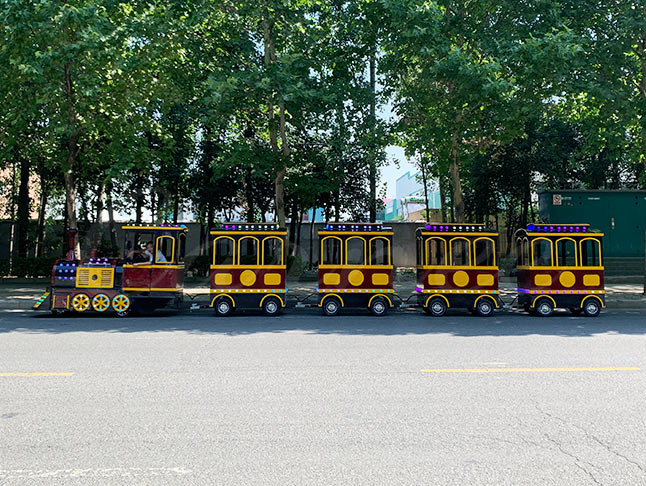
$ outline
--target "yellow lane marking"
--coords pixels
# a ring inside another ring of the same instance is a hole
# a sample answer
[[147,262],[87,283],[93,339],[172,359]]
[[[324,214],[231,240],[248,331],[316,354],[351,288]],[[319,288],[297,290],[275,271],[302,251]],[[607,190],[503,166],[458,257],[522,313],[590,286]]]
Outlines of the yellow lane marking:
[[0,377],[25,377],[48,376],[71,376],[75,373],[69,372],[40,372],[22,373],[0,372]]
[[640,367],[584,367],[580,368],[507,368],[455,369],[422,369],[421,372],[428,373],[488,373],[521,372],[575,372],[598,371],[639,371]]

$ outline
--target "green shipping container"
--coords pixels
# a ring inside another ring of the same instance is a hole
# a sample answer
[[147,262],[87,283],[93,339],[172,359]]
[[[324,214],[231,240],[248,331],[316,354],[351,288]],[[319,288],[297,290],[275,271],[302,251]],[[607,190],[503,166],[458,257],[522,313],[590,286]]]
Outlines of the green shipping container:
[[542,221],[555,224],[589,223],[591,228],[598,229],[604,233],[604,255],[608,258],[644,258],[646,222],[646,191],[600,190],[545,190],[539,192],[539,214]]

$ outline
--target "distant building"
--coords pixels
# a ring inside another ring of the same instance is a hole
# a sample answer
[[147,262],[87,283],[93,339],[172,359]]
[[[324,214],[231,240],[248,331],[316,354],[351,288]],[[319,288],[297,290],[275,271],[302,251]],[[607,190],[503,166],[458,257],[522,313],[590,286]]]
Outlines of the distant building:
[[[385,221],[401,220],[406,221],[424,220],[424,212],[426,209],[426,201],[424,195],[424,189],[420,172],[412,174],[408,172],[396,179],[395,187],[396,191],[396,198],[383,200],[384,204],[384,210],[378,215],[378,219]],[[428,209],[432,211],[441,209],[441,202],[438,182],[434,179],[429,179],[427,182]]]

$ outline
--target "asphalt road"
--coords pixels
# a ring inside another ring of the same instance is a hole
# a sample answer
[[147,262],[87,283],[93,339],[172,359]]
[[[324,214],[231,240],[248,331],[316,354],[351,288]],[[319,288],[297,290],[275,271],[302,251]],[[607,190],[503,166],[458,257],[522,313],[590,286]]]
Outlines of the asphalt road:
[[535,485],[565,484],[646,485],[646,320],[640,312],[613,312],[594,319],[563,315],[547,319],[507,313],[487,320],[458,314],[436,319],[416,313],[398,313],[379,319],[364,315],[324,318],[311,311],[269,319],[259,316],[212,317],[210,312],[133,318],[60,318],[11,311],[0,312],[0,485],[212,484],[217,485],[426,485],[438,484]]

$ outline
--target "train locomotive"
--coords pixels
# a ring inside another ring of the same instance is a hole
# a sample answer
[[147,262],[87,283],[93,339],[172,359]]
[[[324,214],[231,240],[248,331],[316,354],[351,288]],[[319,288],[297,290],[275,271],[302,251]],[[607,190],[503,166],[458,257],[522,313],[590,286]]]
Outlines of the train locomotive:
[[133,310],[149,311],[163,307],[179,307],[183,297],[184,264],[187,230],[186,225],[140,225],[124,225],[124,252],[122,258],[93,257],[77,260],[72,249],[66,259],[57,261],[52,269],[50,289],[34,305],[34,309],[47,309],[55,313],[70,311],[78,313],[92,312],[101,313],[113,312],[120,316],[126,316]]
[[[498,232],[481,224],[429,223],[416,230],[416,288],[406,300],[394,290],[393,230],[376,223],[328,223],[318,232],[320,256],[316,291],[303,299],[296,295],[296,307],[318,306],[326,316],[337,316],[343,308],[363,308],[380,317],[395,307],[420,307],[428,315],[440,317],[450,309],[464,309],[483,317],[492,316],[497,309],[513,307],[503,303],[499,290]],[[98,258],[76,259],[71,249],[66,259],[57,261],[52,270],[51,287],[34,305],[34,309],[47,309],[55,313],[70,311],[77,313],[114,313],[124,317],[134,310],[149,311],[162,307],[181,308],[184,295],[184,261],[188,229],[183,225],[162,224],[158,225],[125,225],[123,258]],[[602,233],[591,230],[588,224],[567,225],[531,224],[515,232],[517,263],[516,306],[531,314],[547,318],[557,309],[568,309],[573,315],[598,316],[605,304]],[[279,316],[288,305],[286,279],[286,230],[275,223],[224,223],[210,230],[211,260],[209,274],[208,302],[201,306],[194,303],[192,308],[209,307],[221,318],[241,309],[256,309],[268,316]],[[314,296],[317,304],[304,303]]]

